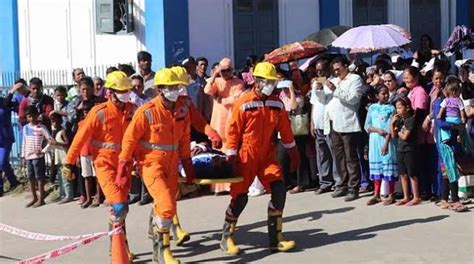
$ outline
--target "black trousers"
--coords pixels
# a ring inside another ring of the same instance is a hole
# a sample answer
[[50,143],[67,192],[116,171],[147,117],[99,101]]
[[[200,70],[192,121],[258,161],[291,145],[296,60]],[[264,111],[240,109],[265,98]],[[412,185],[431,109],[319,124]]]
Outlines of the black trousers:
[[342,180],[341,189],[348,189],[352,192],[358,192],[360,185],[360,181],[361,175],[359,159],[357,152],[357,147],[359,143],[360,139],[360,132],[347,133],[343,133],[335,132],[333,129],[331,133],[332,145],[333,149],[336,159],[336,163],[338,167],[340,175]]

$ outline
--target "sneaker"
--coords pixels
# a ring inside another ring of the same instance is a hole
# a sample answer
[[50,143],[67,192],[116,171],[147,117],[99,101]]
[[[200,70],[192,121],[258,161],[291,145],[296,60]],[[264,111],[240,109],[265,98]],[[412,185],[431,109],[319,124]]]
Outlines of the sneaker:
[[349,192],[345,198],[344,201],[348,202],[353,201],[359,198],[359,193],[357,192]]
[[334,198],[343,197],[347,195],[347,190],[341,189],[337,189],[330,195]]
[[331,187],[330,186],[328,187],[320,188],[315,191],[314,194],[317,195],[323,194],[331,191]]

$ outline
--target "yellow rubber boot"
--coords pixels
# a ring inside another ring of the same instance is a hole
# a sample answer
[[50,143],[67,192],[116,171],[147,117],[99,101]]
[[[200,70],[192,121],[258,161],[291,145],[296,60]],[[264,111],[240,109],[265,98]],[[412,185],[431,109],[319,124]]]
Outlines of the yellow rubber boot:
[[282,213],[280,212],[275,213],[269,212],[268,217],[268,223],[269,245],[271,252],[285,252],[294,249],[296,245],[295,241],[291,240],[285,240],[282,234]]
[[182,246],[184,242],[189,241],[190,239],[190,235],[189,233],[184,231],[181,227],[178,216],[176,215],[172,218],[173,221],[171,229],[173,236],[174,240],[176,241],[176,245],[178,246]]
[[161,230],[157,228],[155,228],[155,232],[156,232],[155,238],[153,242],[153,255],[152,259],[153,263],[166,264],[180,264],[181,262],[177,259],[173,257],[170,247],[170,235],[168,230]]
[[236,255],[240,252],[240,248],[235,244],[233,237],[236,227],[236,220],[238,219],[232,219],[228,217],[227,216],[223,227],[223,232],[220,247],[227,255],[231,255],[232,256]]

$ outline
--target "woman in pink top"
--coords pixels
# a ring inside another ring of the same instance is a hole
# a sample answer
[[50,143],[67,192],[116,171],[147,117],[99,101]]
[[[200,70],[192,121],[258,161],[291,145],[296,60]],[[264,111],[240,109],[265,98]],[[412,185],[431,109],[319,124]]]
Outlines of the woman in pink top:
[[[207,80],[207,84],[204,88],[204,92],[209,95],[213,96],[213,110],[210,125],[217,130],[218,134],[221,136],[224,147],[226,142],[225,134],[226,125],[231,115],[231,110],[235,101],[241,94],[244,89],[244,82],[233,75],[233,66],[231,60],[226,57],[219,62],[219,66],[213,73],[211,77]],[[229,184],[216,184],[210,188],[216,193],[218,193],[231,190]]]
[[432,133],[421,128],[422,124],[429,112],[430,106],[430,97],[424,88],[420,84],[422,76],[418,68],[411,66],[404,70],[403,79],[407,88],[409,89],[408,97],[411,101],[412,107],[415,113],[415,122],[418,132],[418,152],[424,155],[419,155],[420,173],[420,183],[419,185],[421,197],[425,200],[434,199],[439,195],[438,177],[437,162],[437,151],[436,146],[434,143],[434,138]]

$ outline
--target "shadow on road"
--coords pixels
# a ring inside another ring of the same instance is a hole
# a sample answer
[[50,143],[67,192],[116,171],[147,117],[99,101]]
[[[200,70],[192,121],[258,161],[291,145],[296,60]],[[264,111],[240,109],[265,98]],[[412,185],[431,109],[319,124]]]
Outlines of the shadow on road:
[[0,255],[0,260],[5,260],[16,261],[20,261],[21,259],[9,257],[7,256]]
[[[353,241],[370,239],[377,236],[377,232],[394,229],[411,225],[440,221],[450,216],[446,215],[441,215],[425,218],[420,218],[386,223],[369,227],[341,232],[335,234],[321,233],[322,229],[314,229],[289,232],[285,232],[285,236],[289,239],[295,239],[297,243],[297,250],[285,254],[292,254],[305,250],[348,241]],[[250,263],[261,260],[271,254],[267,248],[268,239],[266,233],[260,232],[253,232],[249,230],[266,225],[266,222],[259,222],[259,223],[247,225],[240,228],[237,233],[239,236],[235,239],[242,245],[250,246],[250,248],[246,248],[244,252],[237,256],[225,256],[209,259],[210,258],[195,261],[196,263],[203,262]],[[213,239],[220,240],[220,232],[207,237],[203,240],[192,242],[187,245],[192,248],[175,250],[177,256],[182,257],[188,257],[195,256],[219,249],[219,245],[215,244],[207,246],[200,245],[200,242],[207,241]],[[289,216],[290,220],[285,218],[286,222],[306,218],[308,214],[304,214],[297,216]],[[255,252],[247,252],[259,248],[263,249]],[[318,214],[329,213],[326,211],[322,211]],[[327,210],[331,212],[336,210]],[[335,209],[338,210],[347,208]],[[240,233],[245,230],[245,233]]]

